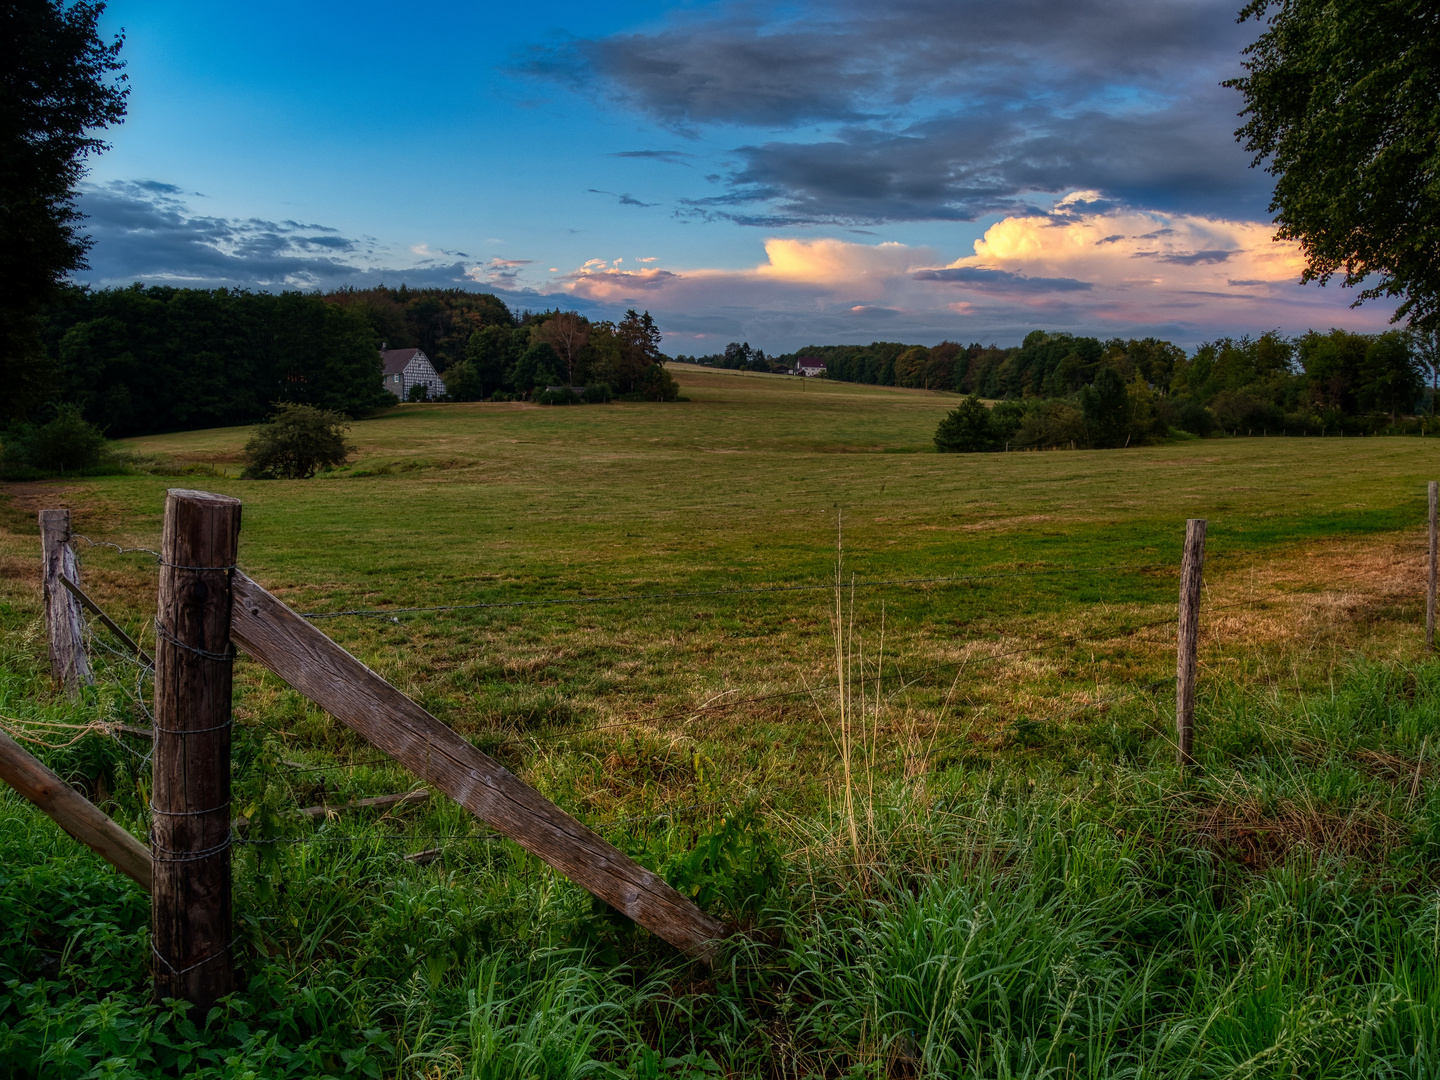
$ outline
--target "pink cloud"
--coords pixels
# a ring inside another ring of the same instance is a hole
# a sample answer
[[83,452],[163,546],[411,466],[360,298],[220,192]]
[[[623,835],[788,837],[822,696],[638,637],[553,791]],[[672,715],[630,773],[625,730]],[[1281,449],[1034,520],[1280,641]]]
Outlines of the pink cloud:
[[645,302],[677,349],[721,338],[759,342],[768,349],[793,348],[806,341],[859,340],[872,333],[890,340],[1011,340],[1038,326],[1102,334],[1157,333],[1188,344],[1222,335],[1341,326],[1368,331],[1386,328],[1391,308],[1376,304],[1352,311],[1353,292],[1297,285],[1303,261],[1295,245],[1275,242],[1270,223],[1131,209],[1096,209],[1090,193],[1079,192],[1060,201],[1051,214],[1007,217],[991,225],[970,253],[947,263],[934,247],[890,241],[868,244],[833,238],[767,238],[764,260],[749,268],[623,269],[619,260],[594,259],[553,281],[552,287],[600,303]]

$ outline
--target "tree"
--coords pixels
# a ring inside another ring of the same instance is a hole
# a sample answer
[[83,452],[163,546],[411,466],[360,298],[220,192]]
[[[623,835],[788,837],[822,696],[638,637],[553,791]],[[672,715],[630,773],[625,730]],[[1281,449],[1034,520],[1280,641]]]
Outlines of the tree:
[[343,437],[348,425],[343,415],[304,404],[277,403],[271,419],[260,425],[244,448],[245,465],[244,476],[254,478],[308,479],[321,469],[328,470],[344,463],[354,451]]
[[350,309],[327,304],[316,297],[296,292],[287,292],[274,296],[262,293],[257,300],[268,316],[273,335],[270,393],[261,398],[305,403],[358,418],[395,403],[392,395],[383,386],[382,360],[363,317]]
[[649,366],[662,363],[664,359],[659,348],[662,335],[649,313],[637,314],[633,309],[626,312],[626,317],[615,326],[614,333],[619,347],[612,374],[622,393],[630,393],[638,388]]
[[1362,289],[1356,303],[1382,296],[1404,298],[1395,315],[1419,329],[1440,326],[1440,128],[1435,116],[1440,75],[1440,23],[1435,6],[1422,0],[1253,0],[1241,11],[1241,20],[1269,18],[1266,31],[1245,50],[1247,76],[1226,82],[1244,94],[1246,123],[1235,134],[1277,180],[1270,208],[1279,227],[1277,238],[1298,241],[1307,260],[1301,282],[1325,282],[1343,270],[1345,287],[1359,286],[1374,274],[1374,283]]
[[537,387],[542,388],[559,383],[559,371],[563,369],[563,363],[553,347],[543,341],[528,347],[516,362],[510,376],[510,380],[518,392],[527,393]]
[[12,0],[0,7],[0,40],[6,41],[4,65],[0,65],[0,385],[7,387],[0,406],[13,416],[22,415],[44,389],[45,377],[40,362],[39,312],[54,299],[68,272],[83,268],[90,241],[77,231],[80,214],[73,205],[85,158],[107,147],[93,132],[123,121],[127,91],[119,57],[123,34],[107,45],[98,35],[96,26],[105,4],[86,0]]
[[679,386],[671,373],[661,364],[656,363],[645,369],[640,380],[640,391],[648,401],[675,401],[678,396]]
[[933,437],[938,452],[982,452],[996,449],[997,441],[990,411],[977,396],[971,395],[941,420]]
[[1369,341],[1361,368],[1361,384],[1357,393],[1359,403],[1363,409],[1389,412],[1392,424],[1398,413],[1412,411],[1423,390],[1423,380],[1411,351],[1409,336],[1397,331],[1377,335]]
[[1426,375],[1430,377],[1430,412],[1432,416],[1436,414],[1436,399],[1440,394],[1440,329],[1427,330],[1413,334],[1412,345],[1415,357]]
[[1080,400],[1088,440],[1091,446],[1101,448],[1118,446],[1128,439],[1131,414],[1131,404],[1124,379],[1114,367],[1104,366],[1097,374],[1093,383],[1082,390]]
[[575,383],[577,357],[588,342],[590,327],[589,321],[576,312],[559,312],[549,318],[537,328],[534,339],[552,346],[564,365],[563,372],[568,386]]

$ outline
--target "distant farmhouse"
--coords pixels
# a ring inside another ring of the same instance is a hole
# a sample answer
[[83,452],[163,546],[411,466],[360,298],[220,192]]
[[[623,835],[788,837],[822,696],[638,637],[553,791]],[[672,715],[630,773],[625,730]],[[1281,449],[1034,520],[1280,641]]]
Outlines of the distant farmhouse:
[[406,348],[381,351],[385,388],[402,401],[408,401],[412,387],[425,386],[430,399],[437,399],[445,393],[444,383],[424,352],[418,348]]
[[796,360],[795,374],[808,377],[825,376],[827,369],[826,362],[812,357],[802,357]]

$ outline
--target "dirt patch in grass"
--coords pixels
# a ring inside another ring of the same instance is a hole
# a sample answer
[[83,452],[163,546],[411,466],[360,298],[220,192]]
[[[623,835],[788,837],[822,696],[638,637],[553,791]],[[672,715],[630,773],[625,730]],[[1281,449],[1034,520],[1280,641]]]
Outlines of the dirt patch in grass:
[[1325,856],[1380,861],[1405,840],[1406,826],[1379,811],[1338,813],[1294,800],[1281,800],[1268,808],[1257,796],[1234,801],[1226,801],[1194,814],[1188,831],[1198,842],[1222,856],[1255,871],[1270,868],[1304,852]]

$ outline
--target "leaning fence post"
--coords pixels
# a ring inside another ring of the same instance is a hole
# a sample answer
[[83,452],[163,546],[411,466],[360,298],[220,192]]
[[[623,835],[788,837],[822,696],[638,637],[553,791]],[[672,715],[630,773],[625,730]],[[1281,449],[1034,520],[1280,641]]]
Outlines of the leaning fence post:
[[152,920],[155,1001],[176,997],[193,1003],[202,1018],[217,998],[233,990],[232,957],[230,779],[232,648],[230,642],[231,580],[237,549],[241,504],[235,498],[176,488],[167,492],[156,624],[155,707],[151,843],[153,859]]
[[1193,766],[1195,680],[1197,669],[1198,628],[1207,519],[1189,519],[1187,523],[1180,587],[1177,645],[1177,762],[1183,768]]
[[1437,593],[1437,501],[1440,501],[1440,482],[1430,481],[1428,485],[1428,522],[1429,526],[1428,569],[1426,604],[1426,647],[1434,652]]
[[78,583],[80,579],[78,562],[71,543],[70,511],[66,509],[50,509],[39,512],[43,567],[43,592],[52,679],[72,697],[78,696],[81,686],[94,685],[83,641],[83,619],[79,603],[61,583],[62,577]]

